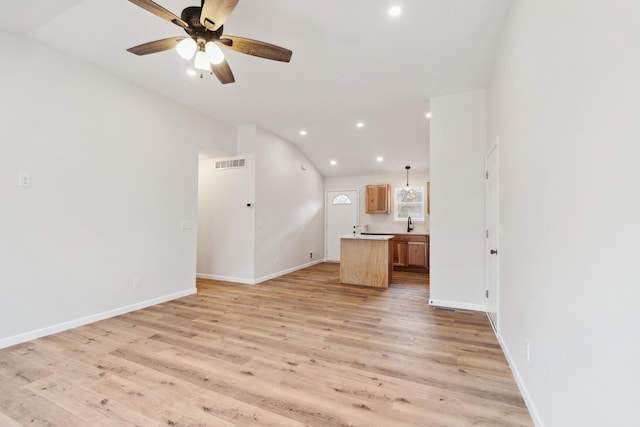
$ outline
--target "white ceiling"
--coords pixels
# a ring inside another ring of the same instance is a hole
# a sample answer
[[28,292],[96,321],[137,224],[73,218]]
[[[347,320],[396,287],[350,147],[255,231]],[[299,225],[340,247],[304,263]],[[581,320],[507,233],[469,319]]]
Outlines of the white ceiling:
[[[221,85],[214,76],[205,75],[203,79],[186,76],[189,64],[172,51],[140,57],[126,52],[127,48],[150,41],[184,34],[182,29],[149,13],[126,0],[0,0],[0,28],[26,34],[158,93],[236,126],[255,124],[298,145],[325,176],[356,175],[395,172],[404,175],[404,165],[412,165],[412,171],[428,171],[428,121],[425,117],[431,97],[486,88],[510,0],[325,0],[316,2],[297,0],[241,0],[225,25],[225,34],[258,39],[293,50],[291,63],[280,63],[224,50],[236,79],[235,84]],[[179,16],[184,7],[198,5],[199,0],[156,0],[159,4]],[[403,13],[394,19],[388,16],[387,9],[394,4],[403,6]],[[299,135],[300,129],[308,130],[306,138]],[[358,121],[366,123],[362,129],[355,128]],[[330,159],[338,160],[337,166],[329,166]],[[385,157],[382,163],[375,162],[378,155]]]

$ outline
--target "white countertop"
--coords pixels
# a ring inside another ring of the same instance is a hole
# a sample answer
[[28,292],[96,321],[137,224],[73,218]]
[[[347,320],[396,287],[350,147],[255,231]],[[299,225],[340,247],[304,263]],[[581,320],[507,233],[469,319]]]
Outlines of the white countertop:
[[426,233],[422,232],[405,232],[407,231],[391,233],[377,232],[363,231],[362,234],[369,235],[417,235],[421,236],[430,235],[427,231]]
[[343,235],[339,237],[342,239],[346,239],[367,240],[390,240],[394,238],[396,236],[392,235]]

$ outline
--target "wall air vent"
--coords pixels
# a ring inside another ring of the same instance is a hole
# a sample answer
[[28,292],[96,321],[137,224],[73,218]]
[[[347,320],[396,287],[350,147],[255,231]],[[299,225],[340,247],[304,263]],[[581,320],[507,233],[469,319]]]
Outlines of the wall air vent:
[[232,158],[216,160],[215,163],[215,170],[233,169],[242,168],[246,167],[246,158],[242,157]]

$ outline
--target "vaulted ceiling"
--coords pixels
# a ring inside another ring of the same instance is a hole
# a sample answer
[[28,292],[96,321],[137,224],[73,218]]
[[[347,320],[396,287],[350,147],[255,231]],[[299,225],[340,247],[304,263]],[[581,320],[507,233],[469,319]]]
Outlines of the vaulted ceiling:
[[[298,145],[325,176],[338,176],[396,172],[403,174],[405,165],[411,165],[413,171],[428,170],[429,120],[425,117],[432,97],[486,88],[494,57],[509,7],[509,0],[325,0],[321,2],[294,0],[241,0],[224,26],[224,33],[264,41],[291,49],[293,55],[290,63],[270,61],[225,49],[225,55],[235,75],[236,83],[221,85],[214,76],[192,77],[185,72],[193,65],[178,56],[173,50],[140,57],[127,52],[127,48],[149,41],[183,35],[182,29],[149,13],[126,0],[1,0],[0,5],[0,28],[25,34],[157,93],[236,126],[254,124]],[[158,4],[178,15],[185,7],[198,5],[198,0],[155,0]],[[402,6],[402,14],[392,18],[387,12],[391,5]],[[304,128],[308,135],[299,135]]]

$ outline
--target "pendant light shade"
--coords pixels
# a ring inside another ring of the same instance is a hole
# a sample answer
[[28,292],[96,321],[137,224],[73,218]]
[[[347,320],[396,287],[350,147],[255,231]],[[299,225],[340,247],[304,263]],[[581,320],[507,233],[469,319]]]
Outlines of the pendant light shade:
[[221,49],[216,43],[212,42],[208,42],[205,46],[205,50],[209,60],[212,64],[216,65],[220,63],[224,60],[224,55]]
[[406,185],[405,196],[404,196],[407,200],[412,201],[416,196],[415,189],[410,187],[409,184],[409,171],[411,167],[409,165],[405,166],[407,178]]
[[195,63],[194,65],[196,69],[204,71],[209,71],[210,69],[209,61],[207,56],[204,50],[199,50],[196,54],[195,59]]
[[185,38],[176,45],[176,50],[180,56],[186,60],[191,60],[194,56],[198,48],[197,43],[191,38]]

